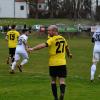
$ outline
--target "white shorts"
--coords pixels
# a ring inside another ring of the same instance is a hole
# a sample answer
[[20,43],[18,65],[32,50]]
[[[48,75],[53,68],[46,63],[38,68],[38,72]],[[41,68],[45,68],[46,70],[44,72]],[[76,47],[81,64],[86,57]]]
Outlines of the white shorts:
[[25,51],[21,52],[17,51],[15,53],[15,61],[18,61],[20,58],[21,57],[24,59],[28,59],[28,53]]
[[96,45],[94,46],[93,55],[93,62],[97,62],[100,61],[100,45]]
[[93,52],[93,62],[97,62],[100,61],[100,52]]

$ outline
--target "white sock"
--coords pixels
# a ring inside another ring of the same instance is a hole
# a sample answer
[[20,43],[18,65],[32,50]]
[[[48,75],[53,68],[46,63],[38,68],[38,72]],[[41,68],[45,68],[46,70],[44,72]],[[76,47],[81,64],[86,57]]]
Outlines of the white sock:
[[94,80],[94,76],[96,71],[96,65],[94,63],[91,67],[91,80]]
[[16,65],[16,61],[15,60],[12,64],[11,69],[14,70]]
[[21,64],[22,66],[28,62],[28,61],[29,60],[25,59],[21,62],[20,66]]

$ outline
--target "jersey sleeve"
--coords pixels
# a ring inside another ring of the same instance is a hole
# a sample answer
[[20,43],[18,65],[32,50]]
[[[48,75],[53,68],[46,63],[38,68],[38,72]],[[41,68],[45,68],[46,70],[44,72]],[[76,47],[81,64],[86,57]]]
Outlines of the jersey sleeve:
[[46,43],[49,47],[52,43],[53,39],[51,38],[49,38],[46,42]]
[[65,38],[64,37],[65,45],[66,46],[68,46],[68,44]]

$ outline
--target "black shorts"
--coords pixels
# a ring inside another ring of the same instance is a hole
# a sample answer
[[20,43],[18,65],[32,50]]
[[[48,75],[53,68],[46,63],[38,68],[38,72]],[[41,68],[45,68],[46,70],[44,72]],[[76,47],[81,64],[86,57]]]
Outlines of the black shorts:
[[14,56],[15,54],[15,52],[16,48],[9,48],[9,55]]
[[51,77],[66,77],[67,75],[67,70],[66,65],[63,65],[59,66],[49,66],[49,73]]

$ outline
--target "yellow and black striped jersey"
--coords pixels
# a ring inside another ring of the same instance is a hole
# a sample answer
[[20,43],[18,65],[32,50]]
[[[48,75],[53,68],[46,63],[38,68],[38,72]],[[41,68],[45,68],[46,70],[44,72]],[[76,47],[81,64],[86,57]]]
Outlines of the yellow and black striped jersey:
[[17,44],[19,35],[20,35],[18,31],[15,30],[11,30],[7,32],[8,45],[9,48],[15,48]]
[[65,47],[68,45],[66,40],[65,39],[65,38],[59,35],[55,36],[54,36],[48,39],[47,42],[46,42],[49,48],[49,57],[50,55],[49,62],[49,66],[54,66],[65,65],[66,64],[66,60],[65,55],[66,57],[66,52]]

